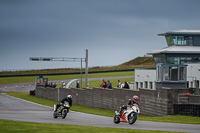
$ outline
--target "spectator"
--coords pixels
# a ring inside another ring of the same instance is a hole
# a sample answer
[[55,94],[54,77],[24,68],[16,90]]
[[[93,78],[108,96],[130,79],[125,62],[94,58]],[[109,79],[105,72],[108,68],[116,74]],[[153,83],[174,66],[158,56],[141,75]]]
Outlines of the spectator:
[[102,78],[100,87],[103,88],[104,84],[104,78],[103,80]]
[[80,81],[77,81],[76,88],[80,88]]
[[66,82],[62,81],[62,88],[65,88],[65,83]]
[[123,88],[129,89],[129,86],[126,80],[124,82],[124,87]]
[[53,82],[53,83],[52,87],[55,88],[56,88],[56,83]]
[[107,88],[112,89],[112,84],[109,79],[108,82]]
[[103,86],[103,88],[107,88],[107,84],[106,81],[104,81]]
[[48,87],[48,83],[46,81],[45,86],[45,88]]
[[122,84],[119,79],[118,82],[117,86],[118,88],[122,88]]

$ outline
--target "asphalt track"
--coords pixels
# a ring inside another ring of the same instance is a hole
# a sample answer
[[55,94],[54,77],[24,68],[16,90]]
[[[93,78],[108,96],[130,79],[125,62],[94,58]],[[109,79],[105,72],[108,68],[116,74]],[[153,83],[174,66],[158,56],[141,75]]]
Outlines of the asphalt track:
[[103,127],[122,128],[131,129],[154,130],[167,131],[186,132],[199,133],[200,129],[200,125],[189,124],[185,124],[165,123],[159,122],[141,121],[137,120],[135,124],[131,125],[127,123],[114,124],[113,122],[113,118],[89,114],[82,113],[78,112],[70,111],[65,120],[60,118],[56,119],[53,118],[53,108],[52,108],[34,103],[17,98],[9,96],[5,94],[0,94],[0,119],[14,120],[30,122],[47,123],[61,124],[74,125],[90,126]]

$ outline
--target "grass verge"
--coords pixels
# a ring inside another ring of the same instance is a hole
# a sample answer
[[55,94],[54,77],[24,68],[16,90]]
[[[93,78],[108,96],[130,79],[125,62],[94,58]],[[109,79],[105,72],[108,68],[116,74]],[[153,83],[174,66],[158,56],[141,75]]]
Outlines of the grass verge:
[[[25,122],[6,120],[0,120],[0,132],[5,133],[37,133],[35,132],[40,133],[80,133],[78,132],[85,133],[115,133],[119,132],[130,133],[163,133],[167,131],[157,131],[143,130],[129,129],[111,128],[94,127],[90,126],[83,126],[71,125],[53,124],[37,123],[29,122]],[[176,132],[169,132],[172,133],[178,133]]]
[[[35,80],[37,76],[28,76],[26,77],[4,77],[0,78],[0,85],[12,84],[19,83],[35,82]],[[100,73],[96,73],[88,74],[88,78],[106,77],[110,77],[125,76],[130,76],[134,75],[134,71],[129,71],[125,72],[116,72]],[[75,74],[73,75],[63,75],[47,76],[43,76],[47,78],[48,78],[49,81],[56,80],[73,79],[80,79],[81,77],[81,75],[79,74]],[[85,77],[84,73],[82,76],[83,77]]]
[[[200,124],[200,117],[184,116],[178,115],[174,115],[155,117],[148,116],[138,115],[138,120],[150,121],[161,122],[177,123],[192,124]],[[44,105],[49,106],[53,108],[53,105],[59,103],[56,101],[39,98],[34,96],[30,96],[29,93],[25,92],[5,92],[9,95],[23,99],[37,103]],[[93,114],[105,116],[112,117],[114,117],[114,111],[112,110],[108,110],[93,108],[88,107],[79,105],[72,104],[74,105],[71,108],[71,110],[81,112]]]
[[[119,80],[120,80],[123,84],[125,80],[128,82],[134,82],[134,78],[119,78],[121,79],[109,79],[112,84],[113,89],[114,88],[117,87],[118,81]],[[89,85],[89,89],[90,88],[100,87],[101,83],[101,81],[99,80],[95,80],[93,81],[88,81]],[[59,85],[58,83],[56,87],[58,87],[58,88],[62,86],[61,82]],[[82,86],[86,85],[85,84],[84,80],[82,83]],[[108,82],[106,79],[105,81],[108,83]]]

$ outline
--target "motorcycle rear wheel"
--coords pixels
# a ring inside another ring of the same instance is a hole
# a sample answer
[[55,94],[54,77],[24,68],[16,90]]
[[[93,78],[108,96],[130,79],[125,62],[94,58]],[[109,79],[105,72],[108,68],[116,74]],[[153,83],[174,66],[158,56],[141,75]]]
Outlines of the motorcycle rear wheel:
[[133,124],[136,122],[137,118],[137,114],[135,112],[133,116],[134,117],[131,117],[132,113],[128,116],[128,123],[132,125]]
[[119,115],[115,115],[114,119],[113,120],[115,124],[119,124],[120,122],[120,116]]
[[57,112],[55,112],[54,111],[53,116],[55,119],[59,117],[57,117]]

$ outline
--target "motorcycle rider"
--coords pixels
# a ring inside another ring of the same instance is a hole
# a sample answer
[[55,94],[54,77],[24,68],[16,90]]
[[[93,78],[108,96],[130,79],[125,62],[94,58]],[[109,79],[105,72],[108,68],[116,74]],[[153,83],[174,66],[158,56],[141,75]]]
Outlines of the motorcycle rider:
[[69,102],[70,108],[72,105],[72,96],[71,95],[67,95],[67,97],[62,99],[60,102],[60,104],[59,102],[56,106],[55,112],[57,112],[57,109],[64,104],[65,101]]
[[127,109],[127,106],[134,106],[132,105],[137,104],[138,106],[139,97],[135,95],[134,95],[132,99],[128,99],[130,100],[128,101],[127,105],[123,105],[120,110],[120,118],[123,113],[124,111],[125,110]]

